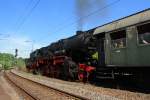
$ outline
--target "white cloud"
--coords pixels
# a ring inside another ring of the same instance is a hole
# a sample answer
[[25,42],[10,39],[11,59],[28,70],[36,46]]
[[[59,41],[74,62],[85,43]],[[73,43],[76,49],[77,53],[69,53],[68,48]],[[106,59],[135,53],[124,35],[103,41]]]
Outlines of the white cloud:
[[9,38],[8,36],[5,40],[0,40],[0,52],[10,53],[14,55],[15,54],[15,50],[17,47],[18,51],[18,57],[22,57],[24,58],[29,57],[29,55],[32,49],[32,45],[33,43],[33,48],[34,50],[41,47],[42,46],[38,43],[26,42],[24,41],[30,41],[28,40],[32,41],[30,38],[24,35],[15,35],[11,34]]

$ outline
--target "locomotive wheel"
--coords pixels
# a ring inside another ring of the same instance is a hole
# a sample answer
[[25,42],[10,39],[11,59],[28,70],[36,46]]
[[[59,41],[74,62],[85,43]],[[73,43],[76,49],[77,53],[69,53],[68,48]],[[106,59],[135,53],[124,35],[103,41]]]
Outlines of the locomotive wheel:
[[37,70],[33,70],[32,72],[35,76],[36,74],[37,76],[38,72]]
[[[65,59],[64,63],[65,69],[64,73],[65,71],[65,77],[69,79],[67,80],[73,81],[77,80],[78,76],[77,72],[78,74],[77,69],[78,67],[76,63],[69,59]],[[68,74],[66,74],[67,71]]]
[[79,81],[83,81],[83,75],[79,74],[78,73],[78,77]]

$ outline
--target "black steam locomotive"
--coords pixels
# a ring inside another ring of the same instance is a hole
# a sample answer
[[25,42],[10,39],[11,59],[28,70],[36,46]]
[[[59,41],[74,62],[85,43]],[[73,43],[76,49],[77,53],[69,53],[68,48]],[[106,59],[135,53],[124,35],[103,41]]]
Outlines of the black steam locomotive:
[[85,31],[86,32],[81,31],[77,31],[76,35],[73,36],[69,38],[60,40],[46,47],[41,48],[36,50],[30,54],[30,58],[26,60],[27,67],[28,71],[32,71],[33,73],[37,73],[48,76],[52,77],[57,78],[68,80],[79,80],[77,79],[85,80],[89,79],[89,76],[91,80],[93,75],[90,73],[94,73],[96,63],[97,63],[96,59],[92,59],[92,53],[93,55],[96,51],[95,38],[94,39],[92,32],[93,34],[94,28],[93,30]]

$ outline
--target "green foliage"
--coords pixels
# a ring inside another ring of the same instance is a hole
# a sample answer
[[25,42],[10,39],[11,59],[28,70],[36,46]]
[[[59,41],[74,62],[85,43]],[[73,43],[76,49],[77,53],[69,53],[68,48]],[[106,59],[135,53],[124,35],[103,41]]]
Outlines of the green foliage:
[[25,60],[24,59],[20,57],[20,58],[17,59],[16,66],[21,67],[25,67]]
[[15,66],[20,67],[25,67],[25,63],[23,58],[18,58],[16,59],[12,54],[4,53],[0,53],[0,64],[1,64],[3,69],[9,69]]

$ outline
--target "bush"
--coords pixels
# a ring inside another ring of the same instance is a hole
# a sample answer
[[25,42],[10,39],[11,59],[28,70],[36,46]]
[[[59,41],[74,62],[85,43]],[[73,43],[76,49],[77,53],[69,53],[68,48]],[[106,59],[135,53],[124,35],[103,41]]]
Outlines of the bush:
[[25,62],[23,58],[15,58],[12,54],[4,53],[0,53],[0,64],[2,65],[2,69],[8,70],[9,69],[10,69],[15,66],[20,67],[25,67]]

